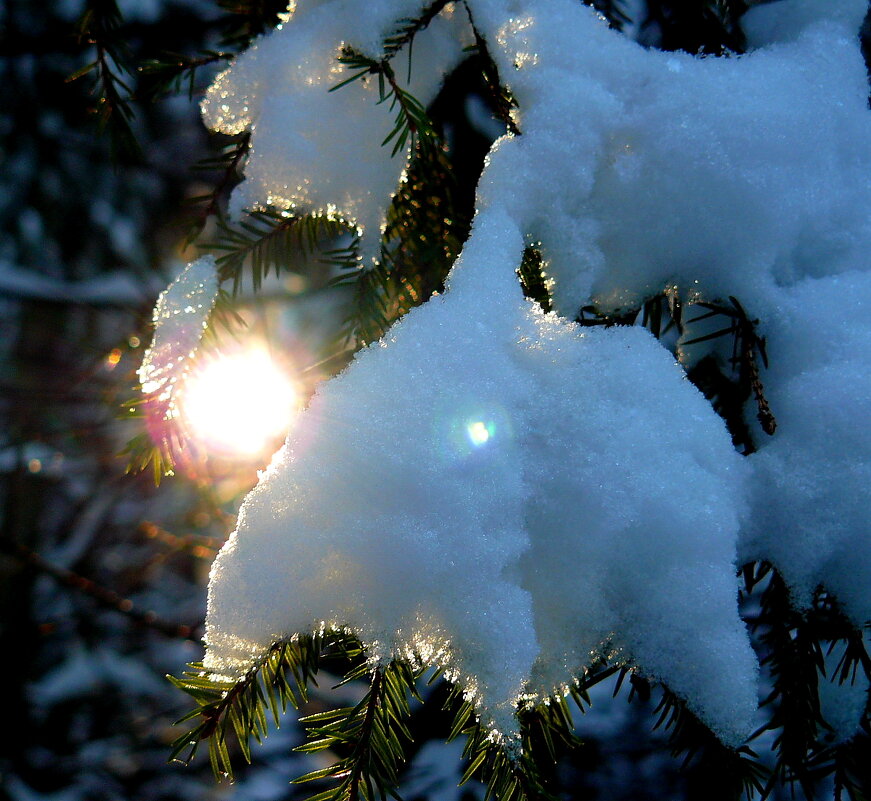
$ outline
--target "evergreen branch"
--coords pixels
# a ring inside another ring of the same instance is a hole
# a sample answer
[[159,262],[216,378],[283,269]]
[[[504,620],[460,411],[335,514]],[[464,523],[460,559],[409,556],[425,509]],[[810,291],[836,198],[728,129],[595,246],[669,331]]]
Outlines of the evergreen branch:
[[517,103],[510,91],[501,83],[497,65],[490,55],[485,40],[476,25],[469,4],[463,0],[463,4],[470,22],[475,40],[475,50],[483,60],[482,71],[490,97],[491,104],[498,119],[504,123],[508,131],[513,135],[520,135],[521,132],[514,118],[517,107]]
[[95,600],[100,606],[122,614],[133,621],[138,625],[155,630],[169,637],[190,640],[199,643],[201,638],[195,633],[198,627],[170,622],[165,620],[152,611],[142,611],[135,606],[132,601],[86,577],[50,562],[36,552],[21,544],[0,536],[0,551],[15,558],[22,563],[50,577],[63,586],[68,587]]
[[349,343],[355,349],[366,345],[380,338],[398,314],[397,304],[393,303],[394,290],[385,261],[383,260],[368,269],[352,268],[346,269],[331,281],[330,286],[339,289],[346,288],[351,290],[349,311],[335,338],[334,346],[341,346]]
[[332,87],[329,91],[336,91],[368,75],[376,75],[379,81],[379,104],[389,103],[389,110],[395,113],[394,126],[382,142],[382,146],[393,143],[391,155],[395,155],[408,145],[412,154],[436,146],[439,140],[424,106],[409,92],[400,85],[388,58],[373,59],[348,47],[344,47],[338,61],[354,73],[349,77]]
[[[472,703],[462,698],[456,710],[456,717],[451,739],[461,733],[467,738],[462,757],[469,762],[460,781],[461,786],[474,777],[486,784],[485,801],[533,801],[537,799],[553,801],[556,797],[548,787],[549,783],[539,770],[544,758],[538,752],[544,749],[550,754],[556,755],[551,727],[563,742],[574,741],[571,732],[558,722],[562,715],[548,715],[546,705],[522,710],[519,716],[521,727],[520,743],[503,743],[476,719]],[[455,687],[447,703],[454,703],[463,696]]]
[[220,282],[232,281],[234,295],[240,290],[245,266],[250,268],[254,291],[259,291],[263,280],[272,271],[277,276],[287,269],[299,254],[321,251],[329,263],[344,267],[357,266],[356,239],[351,246],[330,251],[322,251],[322,245],[348,231],[349,225],[343,220],[319,214],[297,216],[274,210],[253,211],[245,221],[234,227],[222,220],[219,224],[219,240],[204,246],[225,253],[217,259]]
[[147,60],[138,68],[138,72],[149,79],[145,88],[140,92],[140,96],[153,100],[168,94],[177,94],[181,92],[184,84],[187,84],[188,99],[192,100],[195,93],[195,83],[197,71],[203,67],[216,63],[229,60],[234,57],[235,53],[211,50],[202,51],[196,56],[188,56],[183,54],[170,52],[164,53],[161,58]]
[[327,780],[337,781],[334,787],[315,794],[308,801],[374,801],[377,795],[382,799],[395,794],[400,769],[405,760],[405,749],[412,739],[406,722],[410,719],[409,695],[417,697],[415,684],[421,673],[402,660],[395,660],[385,666],[372,669],[364,663],[350,671],[344,682],[370,674],[369,691],[355,707],[328,711],[302,718],[301,722],[306,725],[309,741],[295,750],[305,752],[329,750],[348,753],[328,767],[314,771],[296,779],[296,783]]
[[80,42],[94,47],[96,55],[95,59],[69,76],[67,82],[74,81],[94,72],[91,90],[98,100],[93,110],[98,117],[100,131],[109,131],[113,152],[116,157],[124,156],[138,161],[142,156],[142,151],[131,124],[134,114],[131,104],[132,90],[123,76],[136,77],[129,64],[129,53],[119,35],[124,21],[115,0],[89,0],[78,24],[78,37]]
[[151,468],[155,486],[159,486],[164,477],[172,476],[185,444],[183,436],[169,410],[169,405],[154,398],[143,398],[130,401],[121,405],[126,410],[126,419],[143,419],[147,430],[132,437],[118,455],[127,459],[125,474],[138,473]]
[[543,271],[544,264],[542,255],[540,250],[532,246],[526,246],[524,250],[522,260],[517,272],[525,296],[538,304],[546,314],[552,310],[552,301],[548,284]]
[[[722,797],[738,800],[742,795],[749,801],[764,790],[769,771],[748,746],[732,749],[724,746],[711,730],[688,710],[684,701],[665,686],[658,684],[661,694],[659,701],[653,710],[656,719],[653,726],[654,730],[661,728],[669,734],[669,747],[673,758],[682,758],[682,770],[691,767],[699,770],[715,785],[723,790]],[[653,684],[638,674],[634,666],[626,664],[610,664],[603,658],[587,669],[570,689],[570,695],[583,713],[590,702],[586,692],[597,684],[617,674],[613,696],[618,697],[627,679],[630,689],[626,701],[631,702],[636,698],[644,702],[650,701],[653,693]]]
[[[661,686],[662,695],[653,712],[657,717],[653,730],[661,728],[669,734],[669,745],[673,758],[683,758],[682,765],[684,769],[693,764],[722,792],[724,797],[739,799],[743,796],[748,801],[765,792],[769,771],[753,750],[744,744],[735,750],[724,745],[709,728],[687,709],[685,702],[666,687]],[[646,680],[633,673],[632,682],[639,684],[647,684]]]
[[646,17],[642,22],[642,29],[653,28],[659,32],[661,40],[657,45],[664,50],[684,50],[692,54],[700,53],[724,56],[745,51],[746,40],[739,20],[751,4],[746,0],[716,0],[704,3],[677,4],[672,0],[648,0],[646,7]]
[[683,304],[677,287],[672,286],[644,300],[640,305],[612,311],[603,310],[594,305],[583,305],[576,320],[583,327],[595,326],[634,325],[640,314],[642,325],[646,328],[658,339],[673,329],[683,332]]
[[235,51],[240,51],[248,47],[253,39],[273,28],[279,23],[281,14],[287,11],[288,4],[287,0],[216,0],[217,6],[226,12],[226,16],[221,20],[220,25],[223,30],[221,41],[223,45]]
[[235,681],[213,676],[204,669],[202,663],[193,663],[181,678],[167,677],[174,685],[195,699],[198,708],[179,720],[178,724],[194,719],[199,719],[194,727],[176,739],[172,745],[170,760],[178,760],[183,751],[188,753],[179,760],[187,764],[194,758],[201,742],[207,741],[211,764],[216,777],[232,779],[233,773],[227,735],[232,734],[246,761],[251,762],[250,741],[252,737],[259,743],[267,734],[267,712],[278,725],[280,714],[286,711],[288,704],[297,709],[307,698],[308,685],[318,671],[324,647],[325,634],[317,634],[296,637],[273,644],[242,677]]
[[[427,28],[432,21],[448,4],[449,0],[435,0],[425,7],[420,17],[414,18],[406,18],[399,20],[397,28],[384,40],[383,45],[384,59],[391,60],[405,45],[412,45],[416,34]],[[411,68],[411,46],[409,52],[409,73]]]
[[730,321],[728,326],[718,331],[688,340],[682,345],[690,345],[725,336],[733,336],[733,345],[731,363],[738,372],[738,382],[748,396],[752,391],[757,407],[757,418],[764,432],[769,435],[773,435],[776,429],[776,420],[765,397],[756,356],[757,352],[767,368],[768,363],[764,337],[759,337],[755,330],[759,323],[758,319],[750,320],[740,302],[733,296],[729,296],[730,307],[720,303],[701,302],[694,304],[709,310],[708,314],[703,314],[687,322],[693,323],[718,315],[724,316]]
[[772,709],[769,719],[751,736],[751,740],[768,731],[777,732],[773,744],[777,757],[775,766],[763,793],[763,798],[770,794],[776,782],[797,783],[808,801],[814,798],[815,778],[809,769],[808,758],[818,750],[818,736],[820,729],[826,725],[821,714],[818,689],[820,672],[824,670],[824,658],[820,642],[802,616],[792,608],[788,588],[779,574],[773,571],[762,595],[760,616],[753,624],[754,630],[763,627],[758,639],[765,650],[760,661],[771,677],[774,688],[761,705]]
[[198,212],[184,243],[191,244],[203,229],[209,217],[220,215],[220,203],[229,188],[237,181],[241,171],[241,167],[250,150],[251,144],[251,131],[245,131],[230,138],[230,142],[221,149],[219,156],[200,160],[193,168],[200,171],[210,171],[219,170],[221,174],[213,189],[205,195],[190,198],[189,203],[206,203]]
[[808,762],[808,769],[819,776],[832,776],[834,787],[834,801],[844,801],[845,796],[852,801],[868,801],[871,784],[871,768],[867,759],[868,750],[871,745],[871,734],[866,716],[863,726],[863,730],[847,742],[834,747],[823,749]]
[[[641,315],[641,323],[659,339],[674,328],[682,335],[686,326],[720,316],[726,317],[727,323],[721,329],[679,342],[681,347],[732,337],[732,355],[729,362],[736,377],[731,379],[723,371],[717,358],[711,354],[701,358],[688,372],[688,378],[707,398],[726,423],[736,447],[742,448],[745,456],[756,450],[750,430],[744,418],[744,405],[752,394],[757,407],[757,417],[764,432],[770,435],[776,430],[776,421],[765,396],[759,370],[758,359],[768,367],[765,339],[756,333],[757,320],[750,320],[736,297],[729,297],[730,305],[697,301],[685,304],[677,286],[672,286],[646,299],[640,305],[614,311],[603,310],[594,305],[583,306],[576,321],[582,326],[634,325]],[[685,316],[687,305],[692,308],[697,306],[707,310],[687,320]]]

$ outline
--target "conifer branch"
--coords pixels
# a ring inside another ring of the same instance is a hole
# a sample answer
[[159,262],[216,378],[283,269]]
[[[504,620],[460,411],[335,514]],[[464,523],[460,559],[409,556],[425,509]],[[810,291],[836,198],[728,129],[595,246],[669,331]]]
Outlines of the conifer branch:
[[470,8],[467,2],[463,0],[463,4],[470,22],[475,40],[476,51],[483,59],[482,70],[492,106],[498,119],[504,123],[508,131],[513,135],[521,135],[520,130],[514,119],[514,112],[517,107],[517,102],[507,88],[503,86],[500,80],[496,64],[490,55],[487,46],[486,41],[476,25]]
[[543,273],[543,258],[540,250],[528,245],[524,250],[522,260],[517,272],[526,297],[537,303],[545,313],[552,311],[552,300],[547,282]]
[[288,6],[287,0],[216,0],[217,6],[226,12],[226,16],[222,19],[220,25],[224,32],[221,41],[224,46],[237,51],[244,49],[258,36],[275,27],[280,19],[279,15],[285,12]]
[[[684,700],[664,686],[660,685],[661,696],[652,713],[657,718],[652,729],[662,729],[669,734],[669,745],[672,757],[682,759],[682,768],[686,769],[693,763],[703,770],[713,784],[725,792],[723,796],[738,799],[743,797],[750,801],[759,794],[764,794],[770,772],[750,747],[746,745],[733,749],[724,745],[711,730],[688,709]],[[647,699],[651,694],[651,685],[647,680],[633,672],[631,679],[634,690]]]
[[412,739],[407,724],[410,717],[409,696],[419,698],[415,685],[420,673],[403,660],[395,660],[386,665],[373,669],[365,663],[354,669],[346,676],[345,682],[369,675],[369,690],[357,706],[312,715],[300,720],[306,725],[309,741],[295,750],[303,752],[317,752],[329,749],[350,751],[348,755],[326,768],[311,772],[297,779],[296,783],[328,780],[339,781],[334,787],[316,794],[307,801],[375,801],[376,796],[384,799],[388,794],[395,795],[400,769],[405,760],[405,751]]
[[[775,432],[777,423],[764,392],[759,367],[759,358],[768,367],[765,338],[757,334],[758,320],[749,318],[738,299],[730,295],[728,304],[695,300],[686,304],[677,287],[673,286],[644,300],[640,305],[614,311],[602,310],[592,304],[581,308],[577,321],[582,326],[634,325],[641,315],[641,323],[659,339],[674,328],[682,335],[688,325],[721,316],[726,318],[725,327],[681,342],[679,346],[684,347],[728,337],[732,337],[732,354],[728,361],[736,375],[734,379],[727,376],[714,356],[708,355],[700,359],[688,372],[688,377],[712,403],[715,410],[725,420],[736,447],[742,447],[745,456],[756,450],[750,430],[744,418],[744,404],[752,395],[757,408],[757,418],[764,432],[770,436]],[[707,310],[691,319],[685,319],[686,310],[697,307]]]
[[391,156],[395,155],[409,145],[410,152],[415,155],[420,151],[435,146],[438,142],[438,136],[434,129],[424,106],[409,92],[400,85],[392,66],[387,58],[373,59],[348,47],[344,47],[338,61],[355,73],[332,87],[329,91],[336,91],[368,75],[377,76],[379,83],[379,103],[389,103],[389,110],[395,112],[394,127],[381,143],[382,147],[393,142]]
[[164,53],[161,58],[145,60],[138,68],[139,74],[148,78],[147,85],[140,94],[151,101],[168,94],[179,94],[186,83],[188,100],[194,100],[196,74],[201,68],[220,62],[225,62],[234,57],[235,53],[222,51],[206,50],[194,56],[171,52]]
[[250,269],[253,289],[259,291],[264,279],[272,272],[277,276],[288,270],[297,256],[317,251],[322,252],[328,262],[343,267],[357,266],[356,239],[350,246],[327,251],[320,250],[323,245],[348,231],[349,225],[345,221],[321,214],[295,215],[270,209],[251,212],[245,221],[233,226],[224,221],[220,222],[218,240],[204,246],[224,253],[217,260],[220,282],[231,281],[233,294],[238,294],[246,266]]
[[765,338],[757,336],[756,329],[759,323],[758,319],[750,320],[740,302],[733,296],[729,296],[730,307],[720,303],[699,302],[695,304],[710,311],[687,322],[691,323],[696,322],[718,315],[725,316],[730,322],[727,327],[714,332],[688,340],[683,345],[690,345],[725,336],[731,336],[733,340],[732,356],[730,362],[738,371],[739,383],[748,397],[752,391],[757,407],[757,417],[764,432],[769,435],[773,435],[776,429],[776,421],[765,398],[756,358],[757,352],[764,365],[768,366]]
[[[448,4],[451,0],[435,0],[425,7],[420,17],[414,18],[405,18],[399,21],[396,30],[386,38],[383,43],[384,58],[389,61],[407,45],[412,45],[416,34],[427,28],[432,21]],[[411,48],[409,48],[409,71],[411,62]]]
[[776,764],[763,792],[763,797],[769,795],[777,782],[798,784],[807,800],[814,799],[815,778],[808,768],[808,757],[818,750],[818,733],[825,724],[821,714],[819,698],[819,677],[824,665],[824,658],[819,639],[814,636],[802,616],[792,608],[787,586],[778,573],[772,570],[761,600],[761,613],[752,628],[764,627],[758,637],[765,651],[761,659],[762,666],[768,670],[773,682],[773,689],[761,706],[771,708],[770,718],[750,737],[751,741],[767,731],[777,732],[773,744],[777,757]]
[[201,663],[192,663],[181,678],[167,677],[174,685],[194,698],[199,707],[179,720],[178,724],[194,719],[200,720],[194,727],[176,739],[172,746],[170,761],[179,760],[187,764],[194,758],[201,742],[207,741],[211,765],[216,778],[233,779],[233,770],[227,735],[232,734],[246,761],[251,761],[250,742],[252,737],[259,743],[267,733],[267,712],[271,715],[276,725],[289,704],[296,708],[307,699],[308,684],[318,671],[324,645],[324,634],[317,634],[276,642],[242,677],[235,681],[209,675]]
[[238,178],[242,166],[250,151],[251,141],[251,131],[245,131],[231,138],[230,143],[224,146],[220,155],[216,157],[203,159],[193,168],[199,171],[221,170],[221,174],[213,189],[207,194],[191,198],[189,202],[193,204],[205,202],[205,206],[199,211],[186,240],[186,244],[192,243],[204,227],[209,217],[220,214],[220,201]]
[[109,130],[115,160],[123,156],[136,160],[142,159],[142,151],[131,124],[134,114],[131,104],[132,89],[123,76],[136,77],[129,64],[129,52],[120,37],[123,19],[115,0],[89,0],[78,24],[78,42],[94,47],[95,59],[69,76],[67,82],[77,80],[91,73],[95,73],[91,88],[98,101],[93,109],[98,117],[100,131]]

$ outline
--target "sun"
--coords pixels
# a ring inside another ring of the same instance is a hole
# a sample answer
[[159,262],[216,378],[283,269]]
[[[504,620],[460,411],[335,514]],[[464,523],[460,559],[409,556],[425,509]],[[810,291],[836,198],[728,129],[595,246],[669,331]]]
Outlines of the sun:
[[227,457],[254,457],[272,450],[280,436],[286,432],[297,412],[298,392],[288,374],[276,363],[264,348],[252,348],[210,358],[186,379],[179,406],[185,428],[195,443],[208,452]]

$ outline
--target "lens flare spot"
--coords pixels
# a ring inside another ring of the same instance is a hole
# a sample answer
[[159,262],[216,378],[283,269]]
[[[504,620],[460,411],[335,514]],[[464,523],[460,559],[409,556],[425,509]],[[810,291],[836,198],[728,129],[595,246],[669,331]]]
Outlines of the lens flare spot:
[[276,439],[287,431],[296,412],[298,399],[294,384],[287,375],[271,358],[265,350],[248,350],[211,359],[186,380],[180,403],[180,409],[184,424],[193,439],[207,451],[226,456],[252,457],[273,449]]
[[467,434],[469,439],[473,446],[478,447],[482,446],[488,442],[495,433],[495,427],[492,422],[486,423],[482,421],[475,421],[467,425]]

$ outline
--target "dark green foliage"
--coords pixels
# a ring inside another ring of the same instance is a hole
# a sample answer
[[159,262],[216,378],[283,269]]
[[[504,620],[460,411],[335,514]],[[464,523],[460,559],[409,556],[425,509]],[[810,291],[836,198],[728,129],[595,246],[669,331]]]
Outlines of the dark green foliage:
[[514,111],[517,107],[517,103],[510,91],[500,79],[497,66],[488,51],[486,41],[475,24],[474,18],[468,4],[463,3],[471,25],[475,40],[475,54],[480,58],[481,70],[487,92],[487,98],[497,118],[505,124],[508,131],[516,136],[521,132],[514,119]]
[[123,20],[115,0],[88,0],[78,26],[79,41],[93,49],[94,59],[70,75],[68,80],[72,81],[89,76],[91,81],[90,90],[95,99],[92,111],[98,117],[100,129],[108,131],[116,159],[126,159],[139,160],[143,154],[131,124],[134,114],[131,104],[133,67],[129,50],[120,34]]
[[328,749],[347,754],[328,767],[297,778],[296,783],[325,782],[334,785],[309,797],[307,801],[356,801],[361,798],[371,801],[394,794],[399,781],[400,769],[405,761],[405,750],[412,738],[407,726],[410,718],[409,697],[420,699],[415,686],[421,672],[413,670],[406,661],[397,660],[383,667],[373,668],[364,662],[347,674],[345,681],[369,678],[369,690],[356,706],[307,716],[301,719],[306,728],[309,741],[295,750],[303,752],[316,752]]
[[[518,711],[519,738],[501,741],[477,718],[474,705],[455,684],[443,705],[450,718],[448,741],[463,735],[466,766],[460,784],[476,778],[484,784],[487,801],[526,801],[558,798],[565,791],[557,767],[585,746],[576,736],[567,701],[571,698],[582,713],[590,706],[589,689],[616,676],[615,696],[628,685],[627,701],[647,703],[656,695],[652,727],[666,731],[670,749],[694,783],[701,781],[709,798],[736,801],[766,798],[775,787],[796,783],[806,801],[816,798],[815,787],[830,775],[848,799],[863,799],[867,788],[867,770],[861,756],[867,743],[867,730],[854,740],[833,746],[824,743],[827,726],[820,713],[817,689],[822,662],[821,640],[846,644],[836,673],[845,680],[870,662],[861,637],[830,604],[822,600],[806,618],[795,612],[786,601],[784,585],[767,565],[748,565],[744,572],[747,592],[761,594],[761,614],[751,622],[762,649],[771,649],[762,662],[775,688],[765,703],[774,707],[770,719],[752,739],[769,730],[775,732],[776,761],[773,772],[747,744],[734,750],[723,745],[687,708],[682,699],[644,678],[630,665],[601,661],[593,665],[560,695],[535,704],[522,702]],[[298,708],[324,659],[340,657],[352,664],[343,682],[365,679],[370,687],[358,704],[302,717],[309,740],[296,749],[303,753],[330,752],[331,764],[295,780],[328,785],[308,801],[373,801],[396,793],[412,742],[410,699],[422,700],[418,685],[425,668],[399,659],[375,668],[367,662],[361,644],[348,632],[329,632],[276,644],[246,675],[235,682],[219,681],[203,673],[200,664],[175,684],[196,698],[199,708],[179,722],[198,719],[196,727],[176,740],[173,758],[187,750],[186,760],[192,758],[200,741],[208,740],[213,768],[218,776],[232,777],[230,733],[243,758],[250,761],[250,738],[260,741],[267,731],[267,718],[292,705]]]
[[398,21],[395,31],[383,41],[384,59],[391,59],[408,45],[409,76],[411,67],[414,38],[419,32],[427,28],[432,21],[448,4],[449,0],[434,0],[422,9],[422,13],[416,18],[406,18]]
[[409,146],[413,157],[420,151],[436,145],[437,137],[425,108],[413,95],[401,86],[390,62],[386,57],[379,60],[361,54],[349,47],[345,47],[338,61],[354,73],[333,87],[329,91],[337,91],[365,77],[377,76],[379,91],[379,104],[386,104],[389,112],[394,114],[394,127],[381,143],[381,147],[391,144],[391,155],[395,155]]
[[199,52],[196,56],[189,56],[185,54],[168,52],[163,54],[160,58],[146,60],[139,68],[141,75],[145,78],[143,87],[139,94],[144,99],[153,100],[165,95],[176,95],[185,92],[189,100],[193,100],[198,87],[197,80],[198,72],[209,66],[226,62],[232,57],[233,53],[211,50]]
[[764,337],[761,337],[755,332],[760,320],[751,320],[738,300],[730,295],[729,304],[698,302],[693,304],[709,310],[687,322],[692,323],[715,317],[725,317],[728,322],[727,326],[712,333],[687,340],[682,344],[687,346],[725,336],[732,337],[732,354],[729,362],[737,376],[737,385],[744,399],[748,398],[752,391],[757,408],[757,419],[763,431],[771,436],[776,429],[776,421],[765,398],[757,360],[757,353],[764,366],[768,366]]
[[[634,325],[638,320],[659,339],[672,332],[678,335],[677,343],[682,349],[708,342],[727,341],[731,346],[731,355],[724,360],[716,351],[699,357],[688,370],[688,377],[711,402],[713,407],[725,421],[735,444],[746,456],[756,450],[753,434],[745,418],[745,408],[752,395],[756,409],[756,418],[763,433],[771,436],[776,429],[776,419],[765,396],[759,365],[768,366],[765,338],[757,334],[758,319],[750,319],[738,299],[730,296],[727,302],[707,302],[694,297],[684,300],[678,287],[669,287],[663,292],[648,298],[639,306],[615,310],[603,310],[591,305],[581,308],[577,321],[583,326]],[[688,327],[708,319],[720,326],[712,332],[684,339]],[[705,310],[695,315],[696,309]]]
[[218,679],[205,673],[200,663],[190,665],[190,670],[180,678],[168,677],[173,684],[194,698],[199,707],[181,719],[179,723],[199,718],[197,725],[174,742],[170,759],[177,759],[185,752],[182,761],[189,762],[194,757],[202,740],[208,743],[210,761],[216,777],[233,777],[228,735],[232,735],[236,744],[247,761],[251,760],[250,741],[253,737],[259,744],[268,731],[267,717],[270,713],[276,725],[289,704],[297,709],[306,698],[308,683],[317,672],[325,643],[322,635],[314,634],[274,644],[242,678],[235,681]]
[[[766,788],[768,793],[778,784],[797,786],[805,799],[815,798],[818,787],[826,777],[833,776],[840,790],[852,799],[864,798],[868,791],[867,772],[863,773],[857,751],[867,745],[868,715],[866,710],[862,734],[845,744],[829,745],[831,728],[823,717],[819,699],[819,684],[826,681],[853,682],[858,671],[871,678],[871,662],[861,633],[850,624],[831,597],[821,590],[817,593],[813,607],[804,613],[794,609],[787,585],[770,565],[762,563],[744,567],[743,574],[749,592],[762,583],[759,615],[751,621],[751,629],[759,641],[762,666],[771,678],[772,689],[761,705],[770,711],[767,720],[750,740],[766,732],[774,732],[775,766]],[[843,648],[833,676],[825,676],[825,654]]]
[[522,260],[517,272],[524,291],[525,296],[539,304],[544,312],[550,312],[552,308],[552,302],[545,277],[543,273],[543,259],[540,251],[534,247],[528,246],[524,250]]
[[[682,766],[704,774],[710,786],[710,798],[735,799],[745,798],[749,801],[764,791],[769,772],[752,749],[746,745],[733,749],[722,744],[716,737],[686,706],[683,700],[666,688],[662,688],[660,699],[652,713],[657,716],[654,729],[661,728],[669,734],[669,744],[672,756],[682,760]],[[634,689],[649,696],[651,691],[648,682],[636,674],[631,674]]]
[[347,222],[322,215],[298,215],[274,210],[252,211],[244,220],[234,226],[223,220],[219,222],[219,235],[216,241],[206,246],[222,254],[217,260],[219,281],[231,283],[234,295],[241,289],[245,269],[250,270],[252,286],[255,292],[260,290],[263,280],[272,273],[277,277],[284,271],[292,271],[294,262],[313,253],[321,253],[326,261],[342,268],[357,267],[356,240],[347,247],[327,251],[327,246],[348,230]]
[[744,52],[745,44],[744,36],[739,22],[741,15],[748,9],[748,3],[743,0],[714,0],[710,2],[699,2],[695,0],[648,0],[646,18],[641,21],[642,35],[649,34],[654,45],[664,50],[683,50],[694,54],[698,53],[719,55]]

